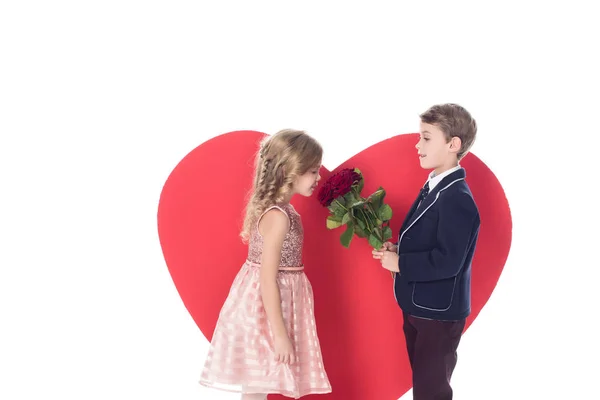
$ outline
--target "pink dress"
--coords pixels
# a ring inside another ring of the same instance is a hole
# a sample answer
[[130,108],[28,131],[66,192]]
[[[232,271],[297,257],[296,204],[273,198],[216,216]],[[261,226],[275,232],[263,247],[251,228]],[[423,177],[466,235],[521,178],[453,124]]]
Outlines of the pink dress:
[[248,258],[235,278],[227,298],[220,312],[200,381],[202,385],[224,390],[246,393],[278,393],[288,397],[297,398],[310,394],[331,393],[331,386],[324,368],[315,321],[312,288],[303,270],[302,261],[303,230],[300,216],[290,204],[280,207],[269,207],[280,209],[289,217],[290,228],[284,240],[278,277],[283,317],[288,334],[294,347],[297,359],[293,366],[275,361],[274,341],[261,298],[259,277],[262,247],[262,237],[258,231],[258,221],[251,234]]

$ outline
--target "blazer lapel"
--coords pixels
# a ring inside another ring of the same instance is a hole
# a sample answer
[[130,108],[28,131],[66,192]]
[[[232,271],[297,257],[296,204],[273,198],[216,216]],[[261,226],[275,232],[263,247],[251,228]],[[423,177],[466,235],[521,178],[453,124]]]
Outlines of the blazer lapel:
[[436,185],[434,189],[430,191],[426,198],[418,205],[419,198],[414,202],[409,212],[409,216],[405,221],[399,233],[398,241],[400,241],[401,237],[425,212],[437,199],[438,193],[444,189],[453,182],[457,180],[464,179],[466,175],[465,170],[461,168],[445,177]]
[[417,196],[416,200],[414,201],[409,210],[404,221],[400,230],[400,232],[404,231],[407,226],[409,221],[414,215],[420,200],[420,196]]

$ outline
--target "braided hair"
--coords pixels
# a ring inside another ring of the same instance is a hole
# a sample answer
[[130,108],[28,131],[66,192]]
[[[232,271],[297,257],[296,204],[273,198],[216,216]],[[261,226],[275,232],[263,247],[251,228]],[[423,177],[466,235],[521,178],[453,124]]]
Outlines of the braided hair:
[[263,139],[255,163],[255,173],[253,187],[246,209],[243,227],[240,235],[246,243],[249,239],[252,227],[262,213],[270,206],[280,204],[291,192],[296,179],[321,162],[323,150],[318,142],[303,131],[286,129],[278,132],[274,135]]

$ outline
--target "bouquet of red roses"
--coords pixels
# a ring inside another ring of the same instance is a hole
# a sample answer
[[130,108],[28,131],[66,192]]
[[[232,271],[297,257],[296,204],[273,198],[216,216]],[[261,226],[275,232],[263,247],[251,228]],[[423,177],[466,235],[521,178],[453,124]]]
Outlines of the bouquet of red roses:
[[341,245],[348,248],[354,235],[363,238],[367,238],[370,245],[375,249],[380,249],[385,241],[389,240],[392,236],[392,231],[389,226],[389,222],[392,216],[392,209],[388,204],[384,204],[385,190],[381,187],[366,198],[361,195],[364,184],[364,179],[359,169],[346,168],[329,177],[318,192],[318,199],[321,204],[329,209],[330,213],[326,220],[327,228],[332,229],[345,225],[346,229],[340,236]]

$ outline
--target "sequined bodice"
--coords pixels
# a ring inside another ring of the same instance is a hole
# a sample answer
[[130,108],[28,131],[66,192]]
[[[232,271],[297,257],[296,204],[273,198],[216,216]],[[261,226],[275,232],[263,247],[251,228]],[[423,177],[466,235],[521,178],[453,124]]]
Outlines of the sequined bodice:
[[[284,239],[281,256],[280,267],[297,267],[302,265],[303,229],[300,216],[295,210],[291,204],[280,207],[288,215],[290,223],[290,227]],[[262,254],[263,239],[258,230],[258,223],[256,223],[251,235],[249,242],[248,260],[254,263],[260,263]]]

